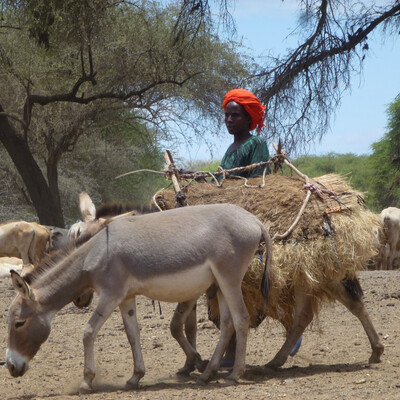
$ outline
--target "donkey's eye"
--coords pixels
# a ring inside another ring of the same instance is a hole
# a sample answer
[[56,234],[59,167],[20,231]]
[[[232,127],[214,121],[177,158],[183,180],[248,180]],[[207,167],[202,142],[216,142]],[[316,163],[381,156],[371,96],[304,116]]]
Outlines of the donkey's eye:
[[21,327],[25,324],[26,321],[17,321],[15,324],[15,328],[17,329]]

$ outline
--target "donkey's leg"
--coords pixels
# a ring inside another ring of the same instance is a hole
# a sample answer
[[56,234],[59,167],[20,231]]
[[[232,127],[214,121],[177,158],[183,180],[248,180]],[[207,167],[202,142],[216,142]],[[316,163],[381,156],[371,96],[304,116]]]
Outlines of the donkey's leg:
[[313,318],[312,301],[312,297],[306,294],[299,288],[295,288],[295,310],[293,327],[288,330],[285,342],[281,348],[271,361],[265,365],[266,367],[273,368],[277,368],[283,365],[296,345],[299,339],[308,325],[310,324]]
[[353,279],[342,282],[338,282],[336,285],[329,287],[329,292],[349,310],[354,315],[359,319],[367,335],[371,345],[372,353],[368,363],[377,363],[381,362],[381,358],[380,358],[384,351],[384,347],[380,342],[379,337],[371,321],[362,299],[362,290],[358,280],[357,279]]
[[189,314],[186,318],[185,323],[185,334],[188,341],[195,350],[197,347],[197,340],[196,342],[197,336],[197,301],[196,301],[191,309]]
[[113,311],[118,306],[118,302],[114,301],[109,297],[104,295],[101,295],[97,306],[85,328],[83,337],[84,353],[84,378],[80,386],[80,392],[91,392],[93,389],[92,383],[95,376],[94,346],[94,342],[100,328],[109,317]]
[[136,313],[136,298],[131,298],[126,300],[119,305],[125,329],[126,334],[131,347],[133,357],[134,365],[134,369],[132,377],[127,381],[127,386],[134,388],[138,388],[139,384],[139,380],[144,376],[145,372],[145,368],[140,342],[140,330],[138,324]]
[[[241,287],[240,286],[223,292],[225,298],[228,305],[233,322],[234,328],[236,335],[236,348],[234,365],[231,373],[225,378],[227,382],[236,383],[245,371],[245,363],[247,340],[248,333],[250,322],[250,317],[243,298]],[[229,334],[229,340],[232,338],[233,332]]]
[[[220,318],[220,338],[218,342],[215,350],[206,368],[202,374],[197,378],[201,382],[206,382],[216,373],[219,368],[220,363],[223,355],[225,351],[230,339],[234,332],[234,327],[233,322],[229,308],[227,303],[225,299],[220,290],[219,289],[217,293],[218,299]],[[241,290],[240,293],[241,296]]]
[[[187,375],[197,367],[199,371],[203,371],[207,363],[201,360],[201,357],[196,350],[196,334],[197,330],[196,311],[196,304],[197,298],[189,301],[177,304],[170,326],[170,330],[172,335],[177,341],[185,353],[186,355],[186,361],[184,367],[179,370],[177,374]],[[185,323],[185,329],[186,337],[183,333],[183,326]]]

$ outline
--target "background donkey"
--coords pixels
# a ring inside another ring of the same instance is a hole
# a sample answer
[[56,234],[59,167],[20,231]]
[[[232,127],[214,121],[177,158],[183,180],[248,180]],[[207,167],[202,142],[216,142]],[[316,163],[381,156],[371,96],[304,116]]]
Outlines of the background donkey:
[[[19,293],[10,306],[8,320],[9,328],[8,347],[6,357],[7,368],[13,377],[21,376],[26,372],[30,361],[50,334],[51,320],[56,312],[90,287],[99,294],[97,306],[84,331],[84,378],[81,385],[81,391],[91,391],[95,375],[94,342],[99,330],[115,308],[119,306],[134,359],[134,373],[127,383],[135,388],[145,372],[137,321],[135,296],[143,295],[156,300],[172,302],[189,302],[195,300],[212,284],[217,283],[221,320],[221,335],[213,356],[199,379],[206,382],[218,368],[221,358],[234,329],[237,336],[236,361],[227,381],[237,381],[244,372],[247,336],[249,317],[241,292],[241,281],[262,238],[270,248],[271,242],[268,232],[258,218],[238,206],[223,204],[183,208],[164,212],[116,219],[81,246],[72,251],[60,261],[45,266],[24,278],[12,271],[12,280],[15,288]],[[265,266],[262,292],[266,301],[269,287],[268,270],[270,253]],[[187,341],[182,344],[189,358],[201,360],[200,356]]]

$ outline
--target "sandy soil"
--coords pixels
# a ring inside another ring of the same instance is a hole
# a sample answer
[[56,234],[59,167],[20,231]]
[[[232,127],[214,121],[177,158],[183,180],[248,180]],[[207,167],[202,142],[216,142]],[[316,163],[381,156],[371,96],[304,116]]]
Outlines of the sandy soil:
[[[15,293],[8,278],[0,279],[0,395],[2,399],[91,399],[163,399],[170,398],[211,399],[351,399],[400,399],[400,348],[398,344],[400,328],[400,270],[392,271],[365,271],[360,273],[360,281],[365,293],[366,306],[385,347],[381,364],[368,365],[370,346],[361,324],[341,304],[328,305],[323,308],[318,320],[304,334],[302,347],[296,356],[288,360],[284,367],[274,372],[265,372],[261,367],[272,358],[284,341],[283,328],[273,320],[264,321],[258,329],[250,331],[247,358],[247,372],[238,385],[226,387],[222,378],[227,373],[221,370],[217,380],[201,387],[195,383],[195,374],[189,379],[178,378],[174,373],[184,364],[184,355],[169,334],[169,323],[175,305],[162,303],[160,316],[158,303],[154,309],[151,301],[142,297],[138,299],[138,312],[141,325],[142,345],[147,370],[139,390],[129,391],[124,388],[125,381],[131,376],[132,368],[131,351],[124,333],[119,312],[115,311],[100,332],[96,345],[97,376],[94,382],[95,393],[79,396],[79,386],[83,372],[83,356],[82,333],[94,306],[81,310],[69,304],[55,316],[50,336],[31,363],[30,370],[21,378],[12,378],[4,364],[7,339],[7,310]],[[198,319],[199,323],[198,348],[204,359],[210,357],[220,333],[208,319],[205,302],[203,298],[199,303]]]

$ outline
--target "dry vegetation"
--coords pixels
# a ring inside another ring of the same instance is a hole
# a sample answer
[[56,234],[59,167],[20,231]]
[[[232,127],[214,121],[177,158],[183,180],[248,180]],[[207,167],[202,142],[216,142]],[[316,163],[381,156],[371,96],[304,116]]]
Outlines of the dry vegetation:
[[[325,283],[338,282],[344,278],[354,276],[356,272],[365,268],[368,262],[376,253],[374,246],[373,227],[380,227],[379,217],[363,207],[361,194],[354,190],[341,176],[332,174],[312,179],[315,189],[298,223],[290,234],[282,240],[274,240],[271,273],[273,283],[266,314],[279,320],[286,326],[291,325],[294,310],[293,293],[293,283],[300,285],[305,292],[313,296],[315,311],[319,309],[322,301],[331,300],[324,289]],[[242,180],[229,180],[224,182],[221,188],[212,183],[193,184],[186,187],[184,191],[189,205],[216,203],[233,203],[241,206],[256,215],[268,226],[272,236],[286,232],[296,219],[306,197],[306,191],[303,179],[273,174],[266,176],[264,187],[256,187],[262,183],[261,178],[254,178],[249,180],[250,187],[245,187]],[[263,265],[255,258],[244,280],[243,290],[246,303],[251,315],[251,326],[256,327],[264,315],[264,301],[258,290],[262,277]],[[166,208],[174,208],[174,191],[164,190],[156,193],[155,200]],[[216,304],[213,313],[217,312]]]

